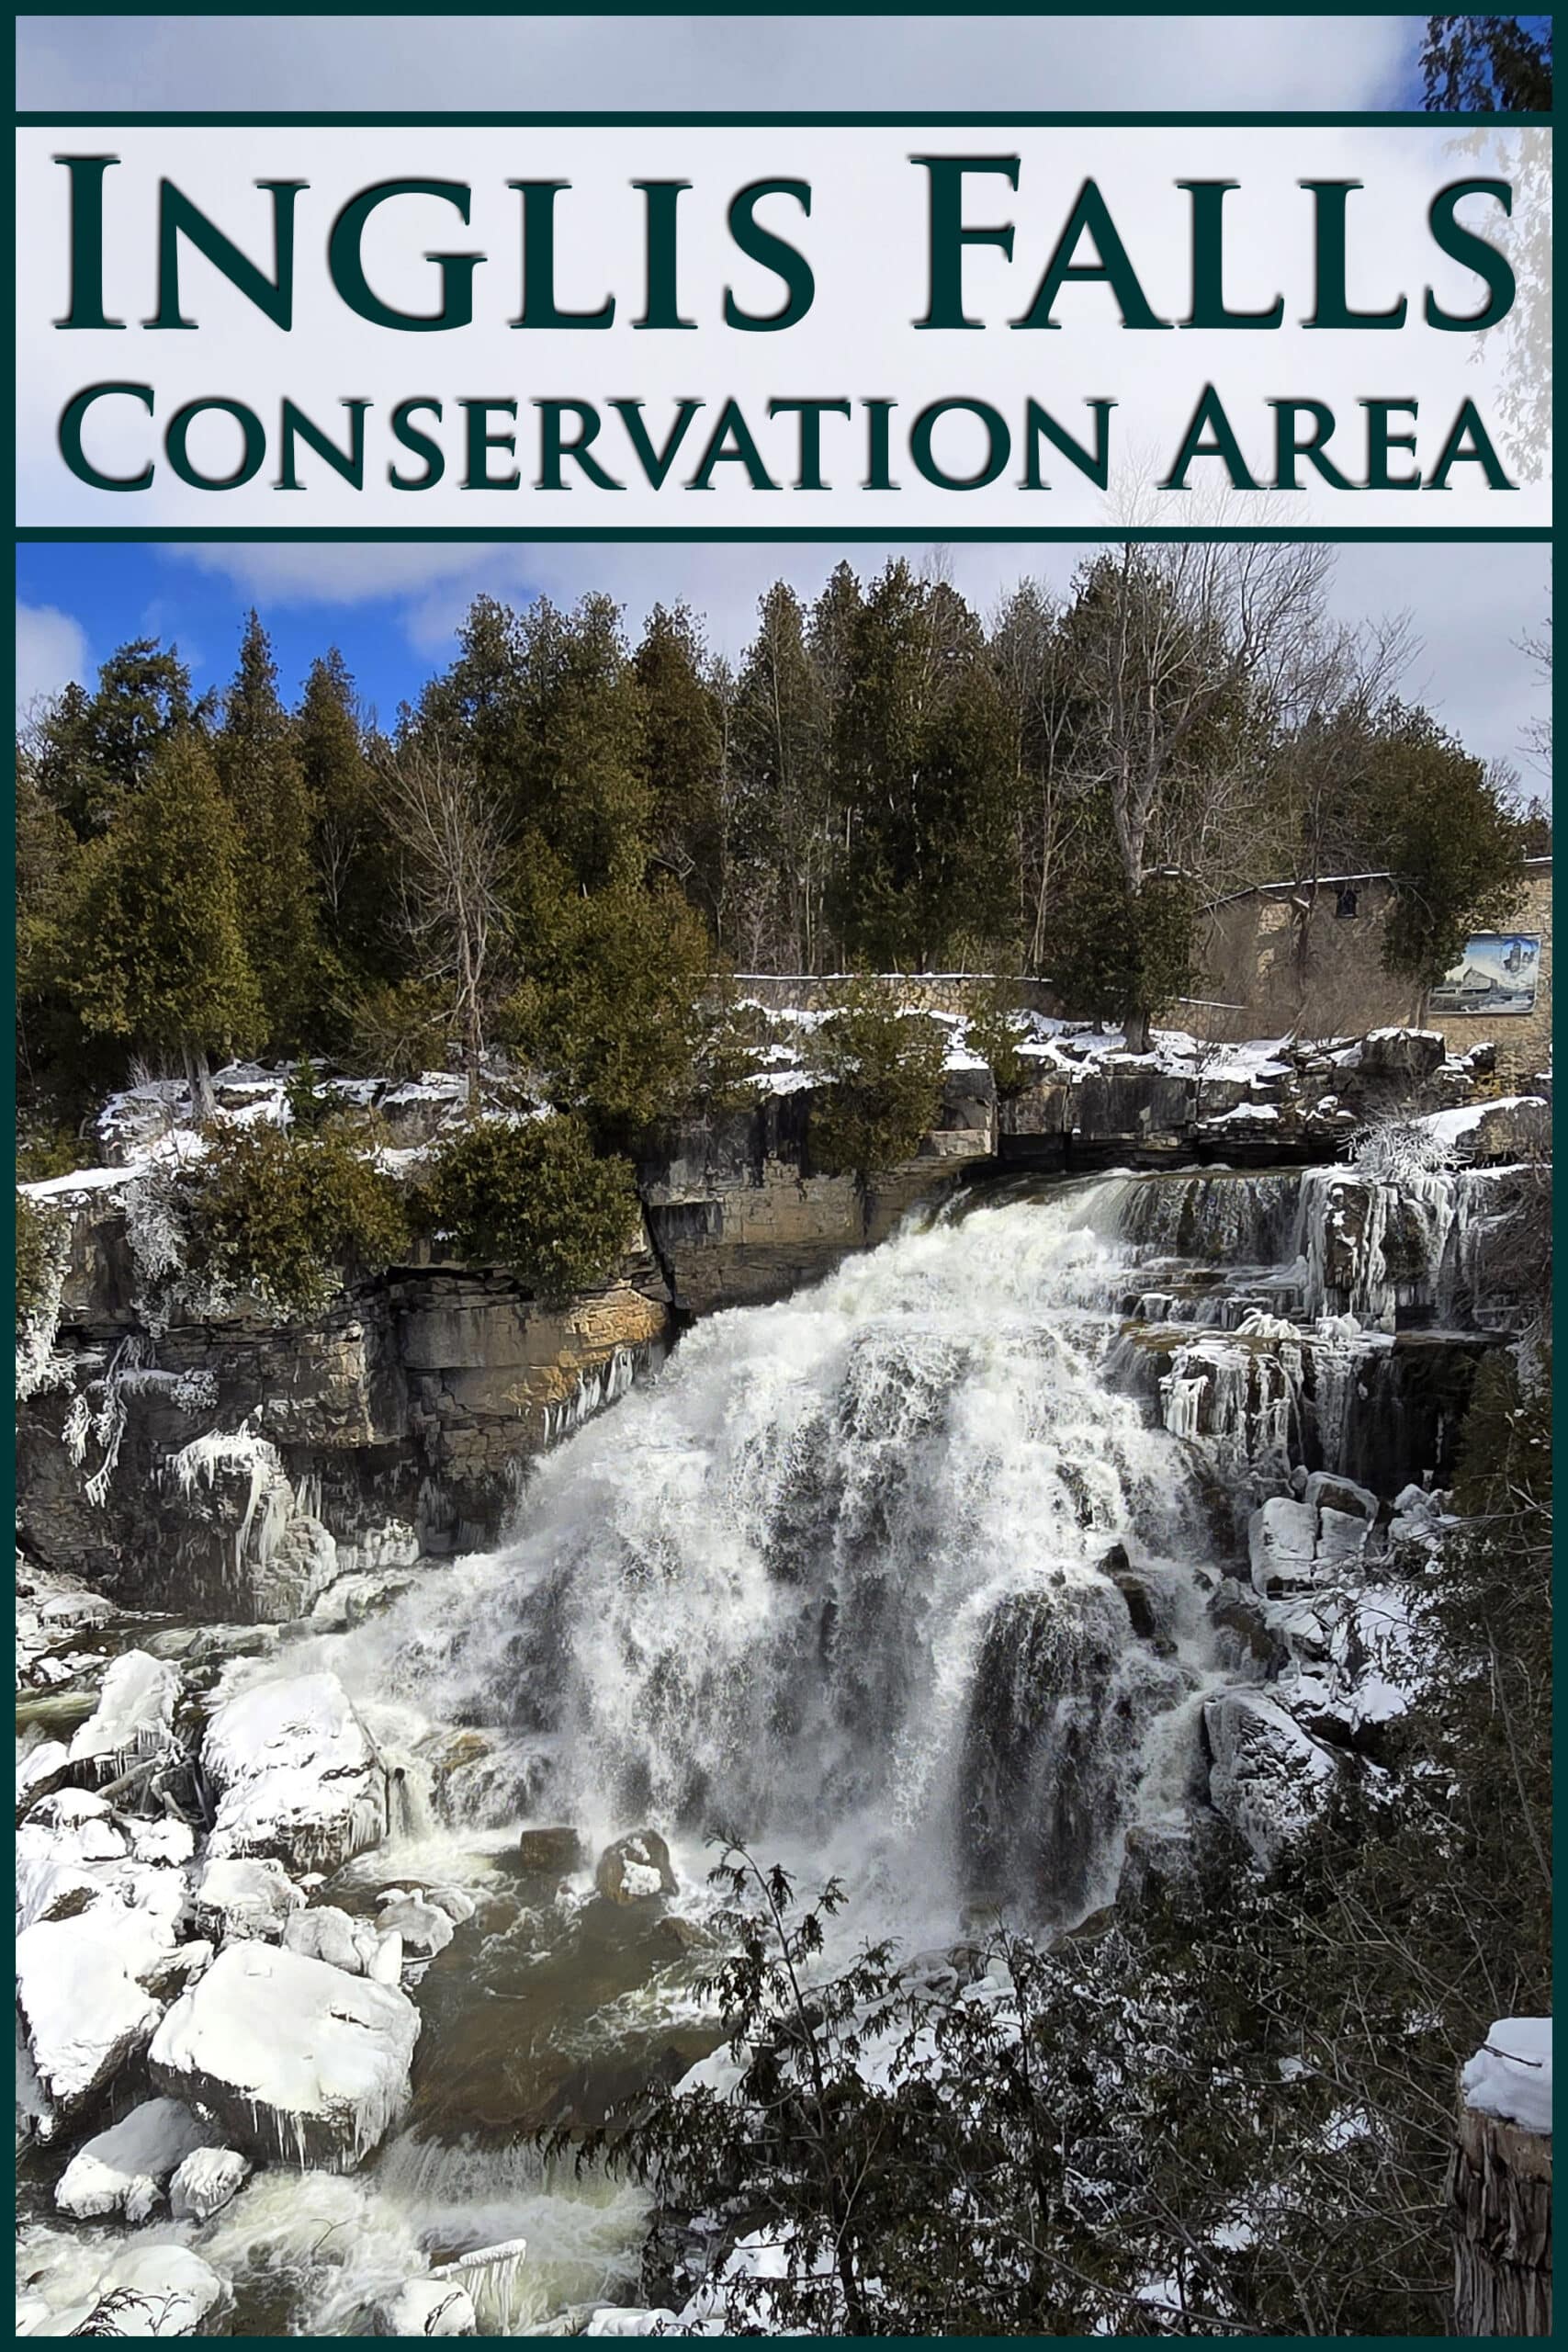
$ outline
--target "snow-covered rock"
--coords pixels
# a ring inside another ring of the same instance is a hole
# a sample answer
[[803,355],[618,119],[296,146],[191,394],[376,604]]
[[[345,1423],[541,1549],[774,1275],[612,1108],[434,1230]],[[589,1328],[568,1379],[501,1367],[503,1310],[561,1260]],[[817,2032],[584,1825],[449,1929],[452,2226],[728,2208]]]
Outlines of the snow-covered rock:
[[247,1939],[276,1942],[283,1937],[290,1917],[306,1901],[276,1858],[231,1859],[220,1856],[207,1861],[191,1894],[194,1920],[201,1932],[221,1945]]
[[463,2288],[448,2280],[426,2278],[409,2280],[385,2301],[378,2313],[380,2335],[392,2337],[454,2335],[474,2335],[478,2333],[476,2313],[470,2297]]
[[203,2127],[179,2101],[161,2097],[141,2102],[118,2122],[87,2141],[73,2156],[56,2184],[55,2203],[60,2210],[80,2220],[120,2213],[134,2226],[145,2221],[155,2209],[173,2173],[205,2144],[208,2136]]
[[85,2110],[125,2065],[146,2047],[162,2015],[161,2005],[141,1980],[164,1956],[175,1939],[168,1920],[108,1898],[66,1918],[40,1920],[24,1929],[16,1941],[17,1996],[21,2030],[43,2104],[35,2120],[39,2137],[49,2138],[60,2123]]
[[657,1832],[647,1828],[617,1838],[601,1853],[595,1868],[595,1887],[601,1895],[618,1904],[629,1904],[678,1890],[666,1840]]
[[471,2249],[446,2263],[434,2266],[431,2276],[435,2284],[460,2287],[469,2298],[476,2315],[488,2335],[509,2335],[528,2251],[527,2239],[519,2237]]
[[149,2063],[154,2085],[215,2119],[236,2145],[253,2155],[333,2171],[351,2170],[402,2115],[410,2096],[409,2068],[420,2028],[419,2013],[401,1993],[302,1955],[251,1941],[224,1950],[197,1984],[173,2005],[152,2041]]
[[412,1958],[431,1958],[442,1951],[453,1940],[454,1924],[447,1912],[434,1902],[425,1900],[418,1890],[393,1890],[382,1899],[377,1924],[384,1930],[398,1936],[405,1951]]
[[1287,1496],[1276,1496],[1264,1502],[1251,1517],[1248,1531],[1249,1565],[1254,1589],[1266,1600],[1308,1589],[1317,1580],[1314,1561],[1317,1535],[1317,1512],[1314,1507]]
[[129,2337],[177,2336],[218,2332],[203,2325],[227,2299],[228,2290],[220,2274],[189,2248],[177,2243],[147,2246],[130,2245],[114,2254],[98,2280],[98,2300],[89,2318],[71,2332],[80,2335]]
[[1534,2018],[1511,2018],[1494,2021],[1482,2048],[1466,2063],[1460,2078],[1465,2106],[1538,2134],[1551,2135],[1552,2128],[1552,2019]]
[[138,1760],[172,1757],[175,1747],[174,1717],[180,1690],[180,1677],[174,1667],[140,1650],[130,1650],[112,1661],[106,1671],[96,1713],[79,1725],[70,1744],[69,1756],[73,1769],[103,1781],[116,1779]]
[[379,1926],[328,1905],[303,1909],[288,1919],[281,1937],[285,1949],[316,1959],[351,1973],[394,1984],[400,1980],[402,1947],[400,1939]]
[[204,2222],[233,2199],[253,2169],[246,2156],[232,2148],[203,2146],[192,2152],[177,2167],[167,2184],[171,2214],[175,2221]]
[[1211,1754],[1210,1795],[1216,1811],[1235,1829],[1260,1860],[1272,1862],[1284,1846],[1312,1825],[1337,1771],[1335,1760],[1275,1698],[1254,1687],[1226,1690],[1204,1704],[1204,1721]]
[[202,1770],[220,1798],[209,1850],[215,1856],[273,1856],[295,1871],[333,1871],[386,1837],[388,1775],[339,1679],[325,1672],[260,1682],[222,1702],[209,1723],[201,1752]]
[[140,1820],[118,1815],[97,1792],[67,1787],[36,1802],[17,1835],[16,1855],[17,1925],[21,1928],[106,1898],[156,1915],[168,1923],[171,1933],[183,1916],[186,1899],[181,1866],[190,1859],[194,1835],[184,1822]]

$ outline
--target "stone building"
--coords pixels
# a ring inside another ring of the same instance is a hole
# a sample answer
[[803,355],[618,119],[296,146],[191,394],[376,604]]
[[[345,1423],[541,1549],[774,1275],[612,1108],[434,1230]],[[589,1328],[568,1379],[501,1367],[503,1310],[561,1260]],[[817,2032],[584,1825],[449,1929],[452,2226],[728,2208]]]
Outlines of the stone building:
[[1533,858],[1508,931],[1472,939],[1461,961],[1436,989],[1424,990],[1385,970],[1382,961],[1383,935],[1395,892],[1389,874],[1374,873],[1258,886],[1218,901],[1207,910],[1202,995],[1179,1008],[1179,1024],[1217,1041],[1285,1034],[1314,1040],[1403,1023],[1437,1030],[1456,1055],[1484,1040],[1496,1046],[1498,1073],[1513,1085],[1529,1086],[1551,1065],[1551,859]]

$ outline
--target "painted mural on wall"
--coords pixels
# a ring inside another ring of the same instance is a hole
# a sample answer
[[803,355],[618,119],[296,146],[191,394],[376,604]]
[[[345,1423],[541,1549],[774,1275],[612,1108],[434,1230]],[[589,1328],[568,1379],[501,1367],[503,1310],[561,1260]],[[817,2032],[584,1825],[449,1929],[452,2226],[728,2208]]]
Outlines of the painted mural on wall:
[[1510,933],[1474,935],[1468,942],[1463,955],[1431,992],[1430,1010],[1435,1014],[1487,1016],[1531,1013],[1535,1009],[1540,944],[1539,934]]

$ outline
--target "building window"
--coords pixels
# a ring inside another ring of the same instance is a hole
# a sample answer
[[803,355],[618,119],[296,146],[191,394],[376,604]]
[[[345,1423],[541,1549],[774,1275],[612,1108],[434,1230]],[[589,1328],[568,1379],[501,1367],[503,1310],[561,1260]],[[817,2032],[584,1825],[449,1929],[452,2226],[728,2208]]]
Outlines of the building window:
[[1355,918],[1358,913],[1358,892],[1354,888],[1345,887],[1338,889],[1337,897],[1336,913],[1337,919]]

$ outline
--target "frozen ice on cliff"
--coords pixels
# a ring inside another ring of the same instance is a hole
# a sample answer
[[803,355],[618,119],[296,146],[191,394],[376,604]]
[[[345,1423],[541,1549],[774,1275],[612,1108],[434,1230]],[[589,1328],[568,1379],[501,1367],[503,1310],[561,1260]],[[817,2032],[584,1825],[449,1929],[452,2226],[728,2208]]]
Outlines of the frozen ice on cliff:
[[421,2025],[417,2010],[400,1991],[353,1976],[315,1959],[248,1941],[224,1950],[198,1984],[172,2006],[152,2041],[149,2061],[153,2084],[211,2116],[235,2145],[255,2157],[341,2172],[355,2167],[402,2115],[410,2097],[410,2064]]

